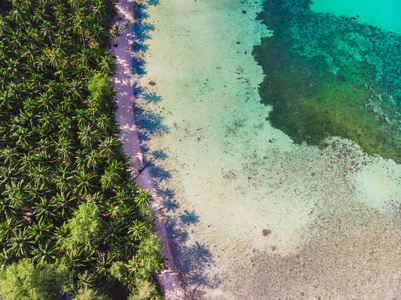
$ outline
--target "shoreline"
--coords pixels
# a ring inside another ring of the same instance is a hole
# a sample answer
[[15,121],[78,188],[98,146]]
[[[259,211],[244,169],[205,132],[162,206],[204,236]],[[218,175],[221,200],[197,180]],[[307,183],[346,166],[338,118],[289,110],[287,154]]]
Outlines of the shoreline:
[[[140,137],[147,129],[146,138],[141,139],[148,162],[161,150],[166,158],[155,161],[156,172],[150,171],[164,200],[168,231],[178,245],[178,252],[172,247],[176,265],[186,277],[187,290],[198,299],[245,299],[243,295],[261,300],[267,292],[274,298],[309,298],[327,295],[340,297],[348,287],[346,277],[352,278],[354,284],[370,281],[378,275],[382,266],[389,263],[388,252],[398,258],[396,251],[389,251],[384,245],[396,244],[398,231],[389,226],[388,213],[393,213],[391,199],[397,199],[401,189],[395,174],[399,174],[400,167],[389,161],[364,155],[358,146],[347,140],[335,138],[330,140],[331,146],[322,151],[315,146],[297,145],[281,131],[272,127],[265,119],[271,108],[261,104],[257,87],[263,79],[263,72],[251,55],[253,46],[271,32],[255,19],[262,8],[261,4],[206,0],[194,2],[182,0],[166,0],[148,8],[147,28],[154,27],[145,33],[152,38],[146,41],[144,76],[140,78],[140,86],[146,89],[145,97],[138,99],[139,109],[150,111],[146,126],[140,126]],[[348,266],[362,262],[361,275],[356,277],[348,273]],[[320,289],[315,288],[321,281],[314,275],[324,269],[325,283]],[[382,264],[372,265],[369,260],[372,256]],[[392,280],[394,267],[383,280]],[[341,285],[331,278],[341,278],[345,284]],[[379,182],[375,175],[379,172],[384,175]],[[380,221],[371,226],[373,218]],[[299,290],[303,290],[306,296],[301,297]],[[346,290],[354,296],[359,293]],[[297,274],[288,271],[295,268]],[[369,254],[373,248],[376,254]],[[394,175],[387,173],[390,168]]]
[[[116,57],[117,71],[112,79],[112,83],[116,90],[117,94],[116,101],[118,108],[115,118],[120,128],[120,135],[123,145],[123,149],[125,153],[130,159],[132,179],[144,166],[142,153],[133,111],[133,103],[134,99],[133,90],[133,85],[135,81],[132,65],[132,56],[133,52],[131,49],[133,42],[133,36],[131,31],[127,31],[123,26],[128,22],[131,26],[134,22],[133,13],[134,0],[120,0],[116,5],[118,13],[118,18],[115,23],[119,25],[123,29],[117,41],[118,46],[112,48],[113,53]],[[169,243],[163,217],[160,210],[160,203],[161,199],[157,196],[156,190],[153,185],[151,179],[148,169],[145,168],[137,177],[135,181],[142,189],[151,191],[153,200],[150,204],[155,213],[155,220],[156,234],[162,238],[163,245],[161,255],[168,259],[167,268],[158,275],[158,281],[163,291],[164,299],[185,299],[186,295],[180,275],[176,269],[172,255],[170,250]]]

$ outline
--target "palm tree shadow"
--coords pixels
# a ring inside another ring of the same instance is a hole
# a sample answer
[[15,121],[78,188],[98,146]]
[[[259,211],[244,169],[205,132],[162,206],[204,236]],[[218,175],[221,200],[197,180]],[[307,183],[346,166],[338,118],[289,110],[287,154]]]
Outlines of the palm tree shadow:
[[135,82],[133,85],[133,95],[136,97],[140,96],[143,92],[144,94],[144,90],[139,84],[138,86],[138,82]]
[[156,94],[157,93],[151,92],[153,93],[148,93],[144,94],[144,98],[147,102],[152,103],[157,103],[161,101],[162,99],[161,97]]
[[168,188],[164,189],[158,189],[158,196],[162,198],[163,200],[163,207],[165,208],[166,212],[175,212],[180,206],[178,202],[174,199],[175,197],[175,193],[172,189]]
[[[176,192],[165,184],[172,177],[171,173],[163,166],[162,162],[167,158],[167,154],[163,151],[151,151],[148,145],[153,138],[159,138],[170,132],[169,127],[164,124],[164,119],[161,115],[151,111],[145,107],[149,104],[157,105],[163,101],[162,97],[153,92],[146,92],[147,88],[134,84],[133,91],[136,101],[134,115],[136,123],[138,127],[138,133],[141,143],[141,150],[144,155],[144,166],[148,167],[155,187],[158,195],[163,201],[162,205],[166,213],[166,230],[169,237],[168,241],[175,264],[185,280],[187,284],[193,286],[192,292],[195,299],[202,298],[202,287],[217,288],[221,281],[219,277],[210,274],[206,271],[214,264],[213,256],[206,245],[194,241],[190,242],[189,237],[190,231],[192,226],[196,226],[201,221],[195,211],[184,210],[183,212],[179,210],[180,206],[176,198]],[[146,9],[150,5],[159,5],[159,0],[149,0],[144,4],[138,4],[136,15],[137,20],[133,27],[134,33],[134,39],[133,50],[137,52],[142,51],[146,52],[149,48],[144,44],[150,37],[149,33],[155,30],[154,26],[145,21],[148,16]],[[140,76],[146,75],[145,62],[135,58],[133,61],[134,72]]]
[[132,28],[134,35],[135,42],[139,44],[143,44],[146,40],[150,38],[149,33],[150,31],[154,31],[154,26],[151,24],[145,21],[148,17],[147,9],[148,5],[144,4],[138,4],[136,5],[135,16],[136,21],[133,25]]
[[158,150],[151,153],[151,154],[154,159],[166,160],[165,159],[167,158],[167,154],[162,150]]
[[194,211],[190,212],[187,211],[189,210],[185,210],[183,215],[182,213],[181,217],[180,215],[181,222],[187,225],[194,224],[198,223],[199,221],[199,216],[196,215]]
[[162,123],[164,118],[160,115],[150,111],[144,109],[139,106],[136,110],[136,119],[139,130],[142,133],[149,139],[153,137],[159,137],[165,134],[170,132],[169,128]]
[[135,52],[141,51],[146,52],[148,50],[148,46],[144,44],[139,42],[140,41],[134,41],[132,46],[132,50]]
[[132,60],[132,68],[135,74],[142,76],[146,74],[145,64],[147,63],[145,61],[140,59],[136,57],[133,57]]
[[214,264],[213,256],[206,245],[195,242],[188,245],[189,237],[187,228],[182,224],[182,220],[180,218],[169,216],[166,223],[166,227],[169,237],[168,243],[173,256],[175,265],[181,273],[187,285],[194,287],[191,292],[194,299],[200,299],[203,293],[200,289],[206,287],[215,289],[221,284],[221,280],[220,276],[208,274],[207,269]]
[[162,167],[160,167],[156,165],[153,164],[150,169],[150,175],[152,176],[153,180],[156,184],[159,184],[168,179],[172,177],[170,173]]
[[146,11],[146,10],[148,6],[146,4],[142,3],[138,3],[136,6],[135,17],[138,19],[145,19],[149,16],[148,15]]
[[151,5],[155,6],[159,4],[159,0],[149,0],[146,2],[150,5]]

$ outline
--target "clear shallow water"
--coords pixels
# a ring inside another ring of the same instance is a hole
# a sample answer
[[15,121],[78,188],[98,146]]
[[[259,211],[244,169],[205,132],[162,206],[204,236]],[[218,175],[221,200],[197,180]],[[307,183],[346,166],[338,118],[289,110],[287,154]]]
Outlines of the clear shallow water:
[[332,13],[338,16],[346,16],[350,18],[359,16],[358,21],[371,25],[377,26],[383,29],[399,33],[401,33],[401,2],[397,0],[387,0],[383,1],[377,0],[355,0],[351,1],[345,0],[314,0],[311,9],[316,12],[328,13]]
[[[139,75],[137,107],[144,150],[149,161],[153,161],[153,175],[164,202],[164,212],[177,265],[182,272],[190,290],[196,299],[276,299],[280,298],[309,299],[320,296],[324,299],[374,298],[385,299],[398,296],[401,281],[397,271],[401,269],[399,200],[401,195],[400,179],[401,169],[394,161],[364,155],[357,145],[344,139],[330,138],[325,142],[330,146],[323,149],[296,143],[281,130],[272,127],[266,119],[274,107],[263,105],[257,88],[265,76],[251,54],[254,46],[271,33],[255,16],[263,10],[262,2],[218,1],[207,0],[201,1],[167,0],[146,9],[148,18],[136,26],[143,31],[138,38],[144,45],[137,54],[146,64],[136,64]],[[309,46],[308,41],[320,43],[304,31],[306,39],[288,39],[288,44],[303,49],[318,49]],[[282,30],[284,37],[288,30],[297,37],[302,36],[303,23],[298,18],[296,26]],[[276,72],[276,82],[293,89],[293,81]],[[346,62],[347,54],[342,56]]]

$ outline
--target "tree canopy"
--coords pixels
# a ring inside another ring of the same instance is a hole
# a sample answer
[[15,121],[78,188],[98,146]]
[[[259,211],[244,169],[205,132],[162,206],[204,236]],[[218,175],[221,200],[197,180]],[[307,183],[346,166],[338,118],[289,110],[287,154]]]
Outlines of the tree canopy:
[[5,299],[16,300],[14,299],[30,300],[55,299],[60,292],[65,293],[69,291],[73,288],[73,274],[64,263],[53,264],[43,263],[35,268],[34,264],[28,259],[24,258],[16,263],[14,263],[7,268],[0,281],[0,286],[1,292]]
[[161,289],[156,283],[156,273],[164,267],[164,261],[159,255],[161,244],[153,230],[153,214],[148,204],[152,195],[140,189],[131,179],[126,157],[123,152],[114,115],[116,109],[115,92],[109,80],[116,68],[113,58],[106,48],[114,31],[111,24],[116,14],[113,0],[14,0],[1,2],[0,21],[0,266],[3,271],[0,294],[9,299],[53,299],[60,292],[68,292],[78,299],[113,297],[117,287],[122,287],[124,293],[141,299],[161,297]]

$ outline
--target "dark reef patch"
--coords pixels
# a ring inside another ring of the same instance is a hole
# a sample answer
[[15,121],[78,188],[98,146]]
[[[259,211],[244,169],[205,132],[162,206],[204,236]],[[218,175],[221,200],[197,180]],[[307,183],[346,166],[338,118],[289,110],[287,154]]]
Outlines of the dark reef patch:
[[265,77],[259,89],[263,104],[272,105],[273,109],[268,118],[272,125],[286,133],[297,143],[305,142],[311,145],[325,146],[324,141],[329,136],[339,136],[355,141],[366,154],[377,154],[385,158],[401,163],[401,53],[401,36],[375,27],[361,24],[354,19],[327,14],[311,12],[309,0],[297,0],[281,1],[267,0],[259,17],[268,28],[274,31],[274,35],[262,39],[261,45],[255,47],[253,54],[258,63],[262,66]]

